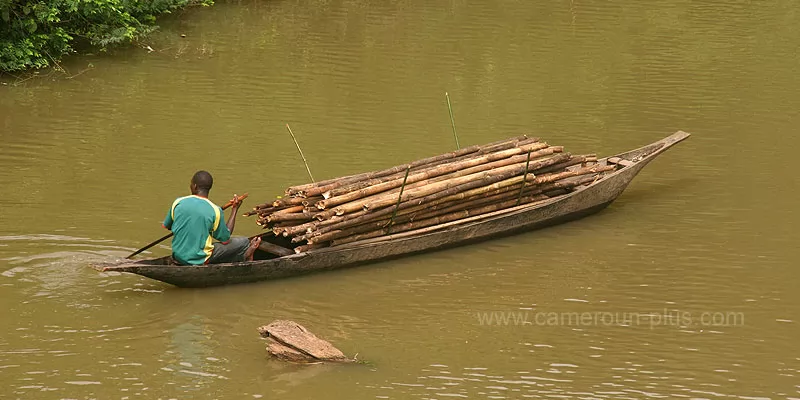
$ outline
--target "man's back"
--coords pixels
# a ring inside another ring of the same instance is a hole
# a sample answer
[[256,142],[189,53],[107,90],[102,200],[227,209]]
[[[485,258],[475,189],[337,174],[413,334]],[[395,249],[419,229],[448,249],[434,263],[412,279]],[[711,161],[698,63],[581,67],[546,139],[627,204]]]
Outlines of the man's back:
[[230,232],[222,219],[223,214],[222,210],[208,199],[197,195],[192,195],[176,199],[166,217],[164,223],[165,227],[173,231],[174,237],[172,242],[173,256],[179,263],[184,264],[199,265],[205,263],[211,255],[214,248],[211,240],[227,241],[230,237]]

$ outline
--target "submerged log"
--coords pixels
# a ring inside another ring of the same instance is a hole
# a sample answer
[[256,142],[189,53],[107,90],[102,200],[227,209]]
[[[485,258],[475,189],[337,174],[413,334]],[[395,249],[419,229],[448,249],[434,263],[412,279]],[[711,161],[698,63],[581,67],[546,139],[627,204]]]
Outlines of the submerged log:
[[318,362],[320,361],[310,357],[306,354],[292,348],[274,340],[269,340],[267,348],[267,352],[271,355],[283,361],[299,363],[309,363]]
[[341,351],[328,342],[318,337],[296,322],[285,320],[276,320],[269,324],[258,328],[259,334],[270,341],[267,350],[270,354],[282,360],[307,363],[324,361],[339,362],[353,361],[347,358]]

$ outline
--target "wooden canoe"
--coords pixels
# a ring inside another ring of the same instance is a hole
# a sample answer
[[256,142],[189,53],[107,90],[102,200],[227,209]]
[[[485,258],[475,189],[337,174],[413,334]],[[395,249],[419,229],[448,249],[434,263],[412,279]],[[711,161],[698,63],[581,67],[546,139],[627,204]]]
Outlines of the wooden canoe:
[[360,241],[333,247],[323,248],[276,258],[247,262],[194,266],[176,266],[167,264],[168,257],[115,264],[96,265],[97,270],[133,273],[181,287],[206,287],[268,280],[362,264],[490,239],[574,220],[600,211],[617,198],[645,165],[674,145],[689,137],[689,133],[678,131],[672,135],[644,147],[598,160],[599,165],[615,164],[618,168],[604,173],[601,179],[577,188],[570,193],[539,203],[519,206],[425,228]]

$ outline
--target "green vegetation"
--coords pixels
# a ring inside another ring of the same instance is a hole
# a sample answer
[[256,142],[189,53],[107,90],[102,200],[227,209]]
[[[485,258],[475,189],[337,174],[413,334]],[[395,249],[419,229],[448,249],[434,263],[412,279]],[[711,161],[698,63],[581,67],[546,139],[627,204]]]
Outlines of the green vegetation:
[[0,71],[13,71],[31,68],[40,68],[54,65],[63,55],[73,52],[76,44],[85,43],[104,49],[111,45],[132,41],[156,29],[155,22],[156,16],[190,5],[211,5],[214,0],[0,0]]

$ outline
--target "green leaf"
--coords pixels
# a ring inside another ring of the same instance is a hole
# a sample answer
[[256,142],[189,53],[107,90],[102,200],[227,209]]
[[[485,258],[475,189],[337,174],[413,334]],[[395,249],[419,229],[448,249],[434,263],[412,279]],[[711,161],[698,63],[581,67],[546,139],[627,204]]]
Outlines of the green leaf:
[[0,16],[4,22],[9,22],[10,18],[9,9],[8,10],[7,8],[2,10],[2,13],[0,13]]
[[26,6],[23,6],[23,12],[26,16],[27,15],[30,13],[31,9],[28,5],[24,5]]

